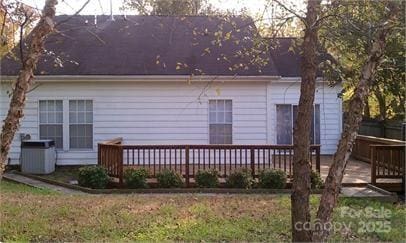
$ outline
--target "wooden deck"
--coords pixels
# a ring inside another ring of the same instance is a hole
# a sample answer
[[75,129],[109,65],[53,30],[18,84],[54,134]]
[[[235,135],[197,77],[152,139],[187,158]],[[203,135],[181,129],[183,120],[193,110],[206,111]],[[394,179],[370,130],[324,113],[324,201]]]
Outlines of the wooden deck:
[[[124,171],[129,168],[143,167],[149,170],[149,174],[153,178],[160,172],[165,169],[172,170],[182,175],[185,179],[186,186],[190,187],[190,180],[194,178],[198,170],[214,169],[218,172],[220,177],[228,177],[234,170],[243,168],[249,170],[253,177],[256,178],[262,170],[270,168],[282,169],[290,178],[293,172],[292,168],[293,158],[293,145],[233,145],[229,144],[225,145],[176,145],[124,145],[121,138],[118,138],[98,144],[98,164],[105,167],[110,177],[119,178],[119,184],[123,183],[123,179]],[[309,158],[314,170],[320,173],[320,145],[311,145],[309,149]]]
[[[350,184],[366,184],[371,182],[371,164],[351,158],[348,164],[346,169],[346,173],[343,180],[343,183]],[[328,173],[329,168],[332,162],[332,156],[328,155],[323,155],[319,158],[321,159],[320,168],[320,173],[323,179],[325,179]],[[144,167],[148,169],[148,166],[124,166],[127,168],[133,168]],[[224,167],[224,163],[220,165],[216,165],[216,167]],[[193,165],[190,165],[190,169],[192,170]],[[279,167],[277,162],[275,168]],[[196,172],[199,168],[195,168]],[[289,165],[287,169],[289,172]],[[315,168],[313,165],[313,171]],[[232,170],[235,168],[229,168]],[[182,171],[186,171],[183,168]],[[210,168],[214,168],[213,166]]]
[[[345,171],[345,175],[343,179],[343,183],[370,183],[371,181],[371,165],[368,163],[351,158],[347,166]],[[325,179],[328,173],[329,168],[332,162],[332,156],[330,155],[322,155],[321,158],[320,172],[323,179]]]
[[[164,169],[174,170],[185,178],[187,187],[192,182],[198,170],[214,169],[218,171],[221,178],[225,178],[236,169],[244,168],[249,170],[253,177],[257,177],[262,169],[282,169],[290,178],[292,177],[293,151],[293,145],[124,145],[121,138],[118,138],[98,144],[98,164],[106,168],[110,176],[119,179],[119,183],[123,183],[123,172],[129,168],[143,167],[148,169],[152,178],[156,176],[158,172]],[[375,145],[370,139],[366,141],[373,144],[365,146],[356,141],[355,154],[370,155],[370,160],[366,162],[352,158],[347,165],[343,182],[343,186],[363,186],[369,183],[384,188],[404,190],[405,166],[404,145],[391,144],[387,145]],[[324,180],[332,163],[332,156],[320,155],[320,145],[311,145],[309,152],[312,169],[319,172]]]
[[[371,181],[372,176],[371,173],[371,163],[365,162],[352,158],[351,157],[349,161],[345,171],[345,175],[343,179],[343,186],[353,186],[357,187],[359,186],[363,186],[367,184],[373,184]],[[378,178],[375,185],[386,190],[397,192],[400,192],[404,190],[402,183],[402,179],[398,178]],[[322,178],[325,179],[328,173],[329,168],[332,162],[332,156],[322,155],[320,159],[320,173]]]

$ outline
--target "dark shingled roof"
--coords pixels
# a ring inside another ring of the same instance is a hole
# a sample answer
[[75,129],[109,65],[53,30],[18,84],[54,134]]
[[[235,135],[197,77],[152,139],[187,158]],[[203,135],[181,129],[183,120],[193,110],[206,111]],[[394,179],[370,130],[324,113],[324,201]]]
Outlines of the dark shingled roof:
[[[237,56],[236,53],[243,52],[253,46],[252,40],[258,33],[251,19],[240,17],[231,17],[225,20],[219,17],[195,16],[126,16],[116,16],[113,22],[109,16],[97,16],[97,25],[94,24],[94,16],[68,16],[62,15],[55,18],[55,23],[62,22],[57,28],[57,32],[48,37],[45,44],[46,54],[41,57],[37,67],[36,74],[47,75],[191,75],[189,74],[258,76],[262,75],[283,76],[289,77],[300,76],[300,59],[298,54],[289,51],[289,45],[293,39],[285,38],[280,39],[280,44],[269,52],[264,51],[262,57],[269,62],[263,66],[251,64],[252,59],[245,56]],[[17,75],[20,66],[17,47],[14,54],[8,55],[1,60],[1,75]],[[215,42],[217,31],[222,31],[223,39],[220,46]],[[242,63],[241,68],[230,70],[230,66]],[[231,30],[231,36],[230,40],[224,40],[224,36]]]
[[275,40],[271,40],[270,48],[271,58],[273,59],[279,75],[283,77],[300,77],[300,68],[301,58],[298,50],[292,50],[294,45],[295,38],[291,38],[278,38]]
[[[297,38],[295,37],[281,37],[269,41],[270,45],[270,49],[271,59],[273,59],[274,63],[279,75],[283,77],[301,77],[301,61],[300,50],[296,42]],[[319,46],[318,49],[317,65],[328,60],[333,63],[336,61],[327,52],[323,47]],[[319,67],[317,74],[318,76],[322,76],[323,74]]]

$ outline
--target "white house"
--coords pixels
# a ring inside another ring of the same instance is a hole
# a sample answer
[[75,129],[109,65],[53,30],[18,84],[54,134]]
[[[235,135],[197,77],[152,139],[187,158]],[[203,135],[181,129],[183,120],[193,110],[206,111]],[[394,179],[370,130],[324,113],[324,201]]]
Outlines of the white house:
[[[292,140],[292,127],[300,92],[299,61],[298,55],[290,51],[292,39],[286,38],[279,39],[279,45],[258,55],[268,61],[260,67],[253,65],[248,56],[243,53],[252,46],[256,31],[250,19],[235,17],[222,22],[220,18],[206,17],[174,17],[142,16],[118,17],[113,21],[106,16],[77,16],[73,18],[58,15],[57,20],[68,19],[58,26],[58,32],[48,38],[46,44],[46,54],[41,58],[32,90],[28,94],[24,118],[9,155],[11,164],[19,163],[20,134],[29,134],[32,139],[55,139],[57,148],[57,165],[94,164],[97,160],[97,144],[102,141],[121,136],[125,144],[289,144]],[[331,86],[320,77],[317,85],[312,132],[313,143],[321,144],[321,154],[331,154],[335,151],[342,126],[342,101],[339,96],[341,85]],[[0,116],[5,117],[8,108],[10,85],[18,72],[19,62],[12,54],[1,59]],[[235,64],[241,64],[241,68],[229,68]],[[218,39],[219,29],[223,39]]]

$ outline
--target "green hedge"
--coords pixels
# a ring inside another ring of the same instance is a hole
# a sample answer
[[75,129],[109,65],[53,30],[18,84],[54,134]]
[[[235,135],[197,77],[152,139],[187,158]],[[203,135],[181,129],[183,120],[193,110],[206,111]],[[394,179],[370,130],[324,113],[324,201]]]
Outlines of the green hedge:
[[157,175],[158,186],[161,188],[173,188],[182,187],[184,183],[183,184],[182,176],[178,173],[172,170],[166,169],[165,169],[160,172]]
[[102,189],[106,187],[110,180],[106,170],[103,168],[99,166],[87,166],[79,168],[78,177],[78,182],[80,186],[82,186],[91,188],[96,189]]
[[278,170],[270,169],[268,170],[263,170],[259,175],[259,187],[264,188],[277,189],[281,189],[285,188],[287,181],[287,176],[285,172],[281,170]]
[[213,188],[218,187],[219,183],[218,175],[218,171],[217,171],[213,169],[211,170],[200,170],[196,173],[195,180],[198,187],[205,188]]
[[226,186],[230,188],[247,188],[245,189],[251,188],[254,182],[253,177],[252,179],[251,171],[246,169],[240,169],[242,170],[237,170],[230,174],[226,179]]
[[127,186],[127,187],[136,189],[137,188],[148,188],[147,181],[146,182],[148,175],[149,177],[149,171],[144,168],[140,168],[138,169],[127,169],[124,173],[124,181]]

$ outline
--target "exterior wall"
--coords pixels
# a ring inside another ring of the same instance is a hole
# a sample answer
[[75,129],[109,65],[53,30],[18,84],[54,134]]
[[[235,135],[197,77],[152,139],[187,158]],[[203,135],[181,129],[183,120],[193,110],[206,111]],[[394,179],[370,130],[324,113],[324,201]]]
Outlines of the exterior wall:
[[[330,87],[326,84],[318,83],[316,90],[314,104],[320,104],[320,131],[321,153],[324,154],[333,154],[335,151],[341,134],[342,126],[342,100],[336,95],[341,92],[342,87],[338,85],[334,87]],[[268,113],[268,118],[270,126],[269,133],[269,142],[272,144],[276,144],[276,104],[298,104],[300,92],[300,83],[298,78],[298,82],[292,83],[274,82],[268,85],[269,108]]]
[[[70,99],[93,99],[93,150],[69,150],[66,145],[64,149],[57,152],[57,164],[92,164],[97,162],[97,143],[106,140],[117,137],[123,137],[125,144],[207,144],[209,139],[208,122],[208,99],[233,99],[233,144],[274,144],[276,140],[276,111],[275,104],[296,104],[299,96],[299,84],[283,83],[247,82],[215,82],[209,84],[205,82],[196,82],[189,84],[182,82],[139,82],[135,83],[127,82],[82,82],[70,83],[66,82],[42,83],[28,95],[24,118],[19,133],[29,133],[33,139],[39,139],[38,99],[63,99],[65,107]],[[341,125],[341,100],[337,98],[338,88],[324,88],[318,87],[316,102],[321,104],[321,131],[322,153],[327,154],[334,152],[339,136]],[[0,116],[4,117],[7,111],[9,99],[6,91],[10,89],[10,85],[2,82],[0,92]],[[18,163],[20,150],[19,146],[20,142],[19,134],[16,135],[10,155],[12,165]],[[69,143],[68,136],[69,129],[64,129],[65,145]],[[65,116],[64,121],[68,121]]]

